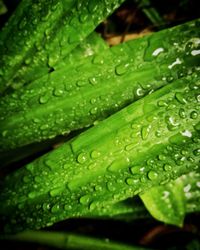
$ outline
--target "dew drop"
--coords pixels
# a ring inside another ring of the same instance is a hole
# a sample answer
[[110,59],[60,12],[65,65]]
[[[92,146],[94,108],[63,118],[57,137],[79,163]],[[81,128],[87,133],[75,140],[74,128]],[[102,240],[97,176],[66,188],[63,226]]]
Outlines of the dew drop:
[[51,209],[52,214],[53,213],[57,213],[60,212],[60,208],[59,204],[55,204]]
[[126,151],[129,151],[135,148],[135,144],[133,143],[126,145],[125,148]]
[[28,183],[30,180],[28,176],[24,176],[23,178],[23,182],[26,183]]
[[92,85],[96,85],[98,83],[97,78],[93,77],[91,77],[90,79],[89,77],[89,81]]
[[87,81],[83,80],[78,80],[76,83],[76,84],[78,87],[82,87],[86,85],[87,85]]
[[57,187],[59,188],[52,189],[50,192],[50,196],[53,197],[57,196],[61,194],[64,188],[65,187]]
[[184,109],[182,108],[179,109],[179,114],[180,118],[184,119],[185,117],[186,119],[186,114]]
[[90,195],[84,195],[80,197],[80,200],[79,200],[82,205],[87,205],[90,201]]
[[87,158],[85,153],[80,153],[77,157],[77,162],[81,164],[83,164],[87,159]]
[[41,181],[41,177],[40,176],[36,176],[35,175],[34,180],[36,183],[40,183]]
[[192,111],[190,114],[190,118],[192,119],[196,119],[198,117],[198,113],[196,111]]
[[169,172],[167,171],[171,171],[172,167],[171,165],[167,164],[165,164],[163,168],[165,170],[163,171]]
[[[126,181],[127,184],[131,186],[135,184],[136,183],[136,180],[133,178],[127,178]],[[138,182],[138,179],[137,181]]]
[[108,170],[112,172],[115,172],[121,169],[128,167],[129,161],[129,159],[124,157],[122,158],[120,158],[115,160],[108,166]]
[[152,170],[150,170],[147,175],[150,180],[154,180],[158,178],[158,173]]
[[199,156],[200,154],[200,148],[196,149],[193,151],[193,153],[195,156]]
[[30,192],[28,195],[29,198],[32,199],[36,197],[36,193],[34,192]]
[[116,188],[113,184],[112,182],[107,182],[106,186],[107,186],[108,191],[112,192],[116,190]]
[[4,130],[2,133],[2,136],[5,137],[7,136],[8,132],[8,130]]
[[194,127],[196,131],[200,131],[200,121],[199,123],[194,126]]
[[173,117],[167,116],[166,116],[165,120],[167,124],[167,128],[171,131],[176,130],[178,128],[179,124],[178,122],[177,124]]
[[96,64],[103,64],[104,62],[103,57],[99,55],[96,55],[93,59],[93,63]]
[[157,106],[160,107],[165,107],[169,105],[163,100],[160,100],[157,102]]
[[96,108],[98,107],[95,107],[90,110],[90,114],[93,115],[97,114],[98,109]]
[[166,156],[161,154],[159,156],[158,154],[158,158],[160,161],[164,161],[166,158]]
[[49,126],[48,124],[42,124],[44,125],[40,126],[40,129],[43,130],[47,130]]
[[147,139],[150,132],[151,126],[150,125],[148,126],[143,126],[141,129],[141,136],[143,140],[146,140]]
[[44,104],[48,102],[49,98],[47,95],[42,95],[44,96],[40,96],[39,101],[40,104]]
[[175,98],[178,99],[176,100],[182,104],[186,104],[187,102],[182,93],[178,92],[176,92],[175,94]]
[[53,92],[54,96],[60,97],[61,96],[64,94],[64,91],[61,89],[56,88]]
[[101,153],[99,151],[93,150],[90,155],[91,155],[91,158],[95,159],[99,157],[100,157]]
[[126,73],[127,71],[127,67],[128,69],[129,64],[121,64],[117,66],[116,65],[115,71],[117,75],[122,75]]
[[79,20],[81,23],[85,23],[87,20],[88,19],[88,15],[85,13],[83,13],[79,15]]

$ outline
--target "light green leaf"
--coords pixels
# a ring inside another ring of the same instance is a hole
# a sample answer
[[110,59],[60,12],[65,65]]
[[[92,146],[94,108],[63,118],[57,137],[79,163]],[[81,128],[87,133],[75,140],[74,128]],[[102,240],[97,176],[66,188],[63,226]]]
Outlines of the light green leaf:
[[1,15],[7,12],[7,9],[3,1],[4,0],[0,0],[0,15]]
[[170,224],[176,225],[181,227],[183,224],[183,222],[185,214],[185,210],[186,204],[183,189],[183,182],[179,181],[175,183],[174,184],[170,183],[168,185],[156,187],[151,188],[149,191],[142,194],[140,196],[144,204],[149,211],[153,217],[160,221]]
[[179,226],[183,226],[184,217],[186,212],[193,212],[200,211],[199,201],[200,195],[200,173],[191,172],[191,173],[182,176],[176,180],[166,185],[162,186],[153,187],[148,191],[140,195],[141,198],[144,204],[153,217],[165,223]]

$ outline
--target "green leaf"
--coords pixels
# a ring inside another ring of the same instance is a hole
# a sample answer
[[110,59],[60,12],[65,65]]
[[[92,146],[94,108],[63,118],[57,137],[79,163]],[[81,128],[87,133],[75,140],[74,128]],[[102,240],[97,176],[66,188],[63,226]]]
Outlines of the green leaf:
[[171,183],[167,185],[151,188],[149,191],[142,194],[140,196],[144,203],[146,207],[149,211],[153,217],[160,221],[164,222],[168,224],[174,224],[172,225],[182,226],[185,214],[185,199],[183,190],[183,186],[181,182],[176,182],[175,186]]
[[140,195],[141,198],[144,204],[153,217],[163,222],[174,225],[181,226],[183,225],[184,217],[186,212],[195,212],[200,211],[199,203],[198,201],[200,197],[200,189],[199,191],[200,184],[199,180],[200,180],[200,173],[191,172],[191,173],[182,176],[176,180],[170,183],[163,186],[153,187],[148,191]]
[[0,0],[0,15],[5,14],[7,11],[7,9],[3,1],[4,0]]

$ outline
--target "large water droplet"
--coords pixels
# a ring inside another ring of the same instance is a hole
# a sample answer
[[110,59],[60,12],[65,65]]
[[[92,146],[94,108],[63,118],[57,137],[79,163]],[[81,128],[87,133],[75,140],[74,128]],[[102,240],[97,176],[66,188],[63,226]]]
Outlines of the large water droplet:
[[117,75],[122,75],[126,73],[128,69],[129,64],[121,64],[117,66],[116,65],[115,71]]
[[196,119],[198,117],[198,113],[196,111],[192,111],[190,114],[190,116],[192,119]]
[[143,140],[146,140],[147,139],[150,132],[151,126],[149,125],[147,126],[143,126],[141,129],[141,136]]
[[171,171],[172,167],[171,165],[167,164],[165,164],[163,168],[165,170],[163,171],[169,172],[167,171]]
[[152,170],[150,170],[147,175],[150,180],[156,180],[158,177],[158,173]]
[[44,104],[48,102],[49,98],[47,95],[44,95],[39,98],[39,102],[40,104]]
[[83,205],[87,205],[90,201],[90,195],[86,194],[88,195],[84,195],[80,197],[80,203]]
[[186,114],[184,109],[182,108],[179,109],[179,114],[180,118],[184,119],[185,117],[186,119]]
[[91,158],[95,159],[99,157],[100,157],[101,153],[99,151],[93,150],[90,155],[91,155]]
[[200,148],[196,149],[193,151],[193,153],[195,156],[199,156],[200,154]]
[[64,188],[65,187],[57,187],[59,188],[52,189],[50,192],[50,196],[53,197],[54,197],[61,194]]
[[121,158],[114,160],[108,168],[109,171],[114,172],[115,172],[121,169],[128,167],[129,163],[129,159],[125,157]]
[[59,204],[55,204],[51,209],[52,214],[53,213],[57,213],[60,212],[60,205]]
[[54,95],[58,97],[62,96],[64,93],[64,91],[62,89],[56,88],[53,92]]
[[80,153],[77,157],[77,162],[81,164],[83,164],[87,159],[87,158],[85,153]]
[[180,102],[182,104],[186,104],[187,102],[182,93],[178,92],[176,92],[175,96],[179,103]]
[[37,194],[33,191],[32,193],[31,191],[28,195],[29,198],[31,199],[35,198]]

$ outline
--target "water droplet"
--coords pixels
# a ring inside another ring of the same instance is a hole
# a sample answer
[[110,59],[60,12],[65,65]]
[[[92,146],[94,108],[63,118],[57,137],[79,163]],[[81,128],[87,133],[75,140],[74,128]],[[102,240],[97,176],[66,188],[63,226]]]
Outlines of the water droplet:
[[193,151],[193,153],[195,156],[199,156],[200,154],[200,148],[196,149]]
[[131,186],[135,184],[135,183],[139,181],[140,180],[136,180],[133,178],[127,178],[126,181],[127,184]]
[[49,125],[48,124],[44,124],[41,126],[40,127],[41,130],[45,130],[48,129]]
[[179,114],[180,118],[184,119],[185,117],[186,119],[186,114],[184,109],[182,108],[179,109]]
[[164,51],[164,48],[157,48],[157,49],[153,51],[152,56],[157,56],[162,52]]
[[103,56],[97,55],[93,58],[93,63],[96,64],[103,64],[104,62],[104,60]]
[[98,109],[96,108],[98,107],[95,107],[90,110],[90,114],[93,115],[97,114]]
[[61,194],[64,188],[65,187],[57,187],[59,188],[52,189],[50,192],[50,196],[53,197],[54,197]]
[[166,79],[168,83],[171,83],[174,79],[174,77],[172,76],[167,76]]
[[147,180],[145,176],[143,176],[140,178],[140,182],[145,183]]
[[60,212],[60,208],[59,204],[55,204],[51,209],[52,214],[53,213],[57,213]]
[[31,199],[35,198],[37,194],[34,192],[30,192],[28,195],[29,198]]
[[152,170],[150,170],[147,175],[150,180],[154,180],[158,178],[158,173]]
[[141,136],[143,140],[146,140],[147,139],[150,132],[151,126],[149,125],[147,126],[143,126],[141,129]]
[[95,104],[97,100],[95,99],[97,98],[91,98],[90,101],[91,104]]
[[161,154],[159,156],[158,154],[158,158],[160,161],[164,161],[166,158],[166,156]]
[[163,168],[164,168],[164,172],[165,170],[166,172],[171,171],[172,167],[171,165],[167,164],[165,164]]
[[76,84],[78,87],[82,87],[86,85],[87,85],[87,81],[83,80],[78,80],[76,83]]
[[44,161],[45,165],[51,169],[54,169],[55,165],[55,164],[52,160],[48,159]]
[[26,183],[28,183],[30,180],[28,176],[24,176],[23,178],[23,182]]
[[39,123],[40,121],[40,119],[36,118],[34,118],[33,121],[35,123]]
[[80,203],[83,205],[87,205],[90,201],[90,195],[86,194],[88,195],[83,195],[80,199]]
[[183,64],[182,63],[181,61],[178,57],[172,64],[167,67],[170,69],[172,69],[175,65],[179,64]]
[[56,88],[56,90],[55,88],[53,92],[54,96],[55,96],[59,97],[63,95],[64,93],[65,92],[61,89]]
[[95,203],[95,201],[93,202],[89,205],[89,208],[91,211],[95,209],[99,206],[99,202],[96,201]]
[[195,119],[198,117],[198,113],[196,111],[192,111],[190,114],[190,118]]
[[95,159],[99,157],[100,157],[101,153],[99,151],[93,150],[90,155],[91,155],[91,158]]
[[97,78],[93,77],[91,77],[90,79],[89,77],[89,81],[92,85],[96,85],[98,83]]
[[199,123],[194,126],[194,127],[196,131],[200,131],[200,121]]
[[175,95],[175,97],[178,101],[179,102],[182,104],[186,104],[187,102],[182,93],[178,92],[176,92]]
[[89,1],[88,5],[88,9],[90,13],[92,13],[96,12],[96,11],[98,8],[98,4],[94,1]]
[[123,158],[119,158],[115,160],[110,164],[112,165],[109,165],[108,170],[112,172],[115,172],[121,169],[128,167],[129,161],[129,159],[124,157]]
[[163,100],[159,100],[157,103],[158,106],[161,107],[165,107],[169,105]]
[[160,138],[162,134],[161,131],[157,130],[155,132],[155,136],[159,138],[159,136]]
[[42,179],[41,178],[40,176],[36,176],[35,175],[34,180],[36,183],[40,183]]
[[7,136],[8,132],[8,130],[4,130],[2,133],[2,136],[5,137]]
[[117,66],[116,65],[115,71],[117,75],[122,75],[126,73],[128,68],[129,64],[121,64]]
[[42,95],[44,96],[40,96],[39,101],[40,104],[44,104],[48,102],[49,98],[47,95]]
[[89,16],[85,13],[83,13],[79,15],[79,20],[81,23],[85,23],[87,20]]
[[116,190],[116,188],[113,184],[112,182],[107,182],[107,185],[106,183],[108,191],[112,192]]
[[125,149],[127,151],[129,151],[135,148],[135,143],[132,143],[127,145],[126,144]]
[[178,128],[179,124],[180,123],[177,123],[173,117],[167,116],[166,116],[165,120],[167,124],[167,128],[171,131],[176,130]]
[[77,162],[81,164],[83,164],[87,159],[87,158],[85,153],[80,153],[77,157]]

